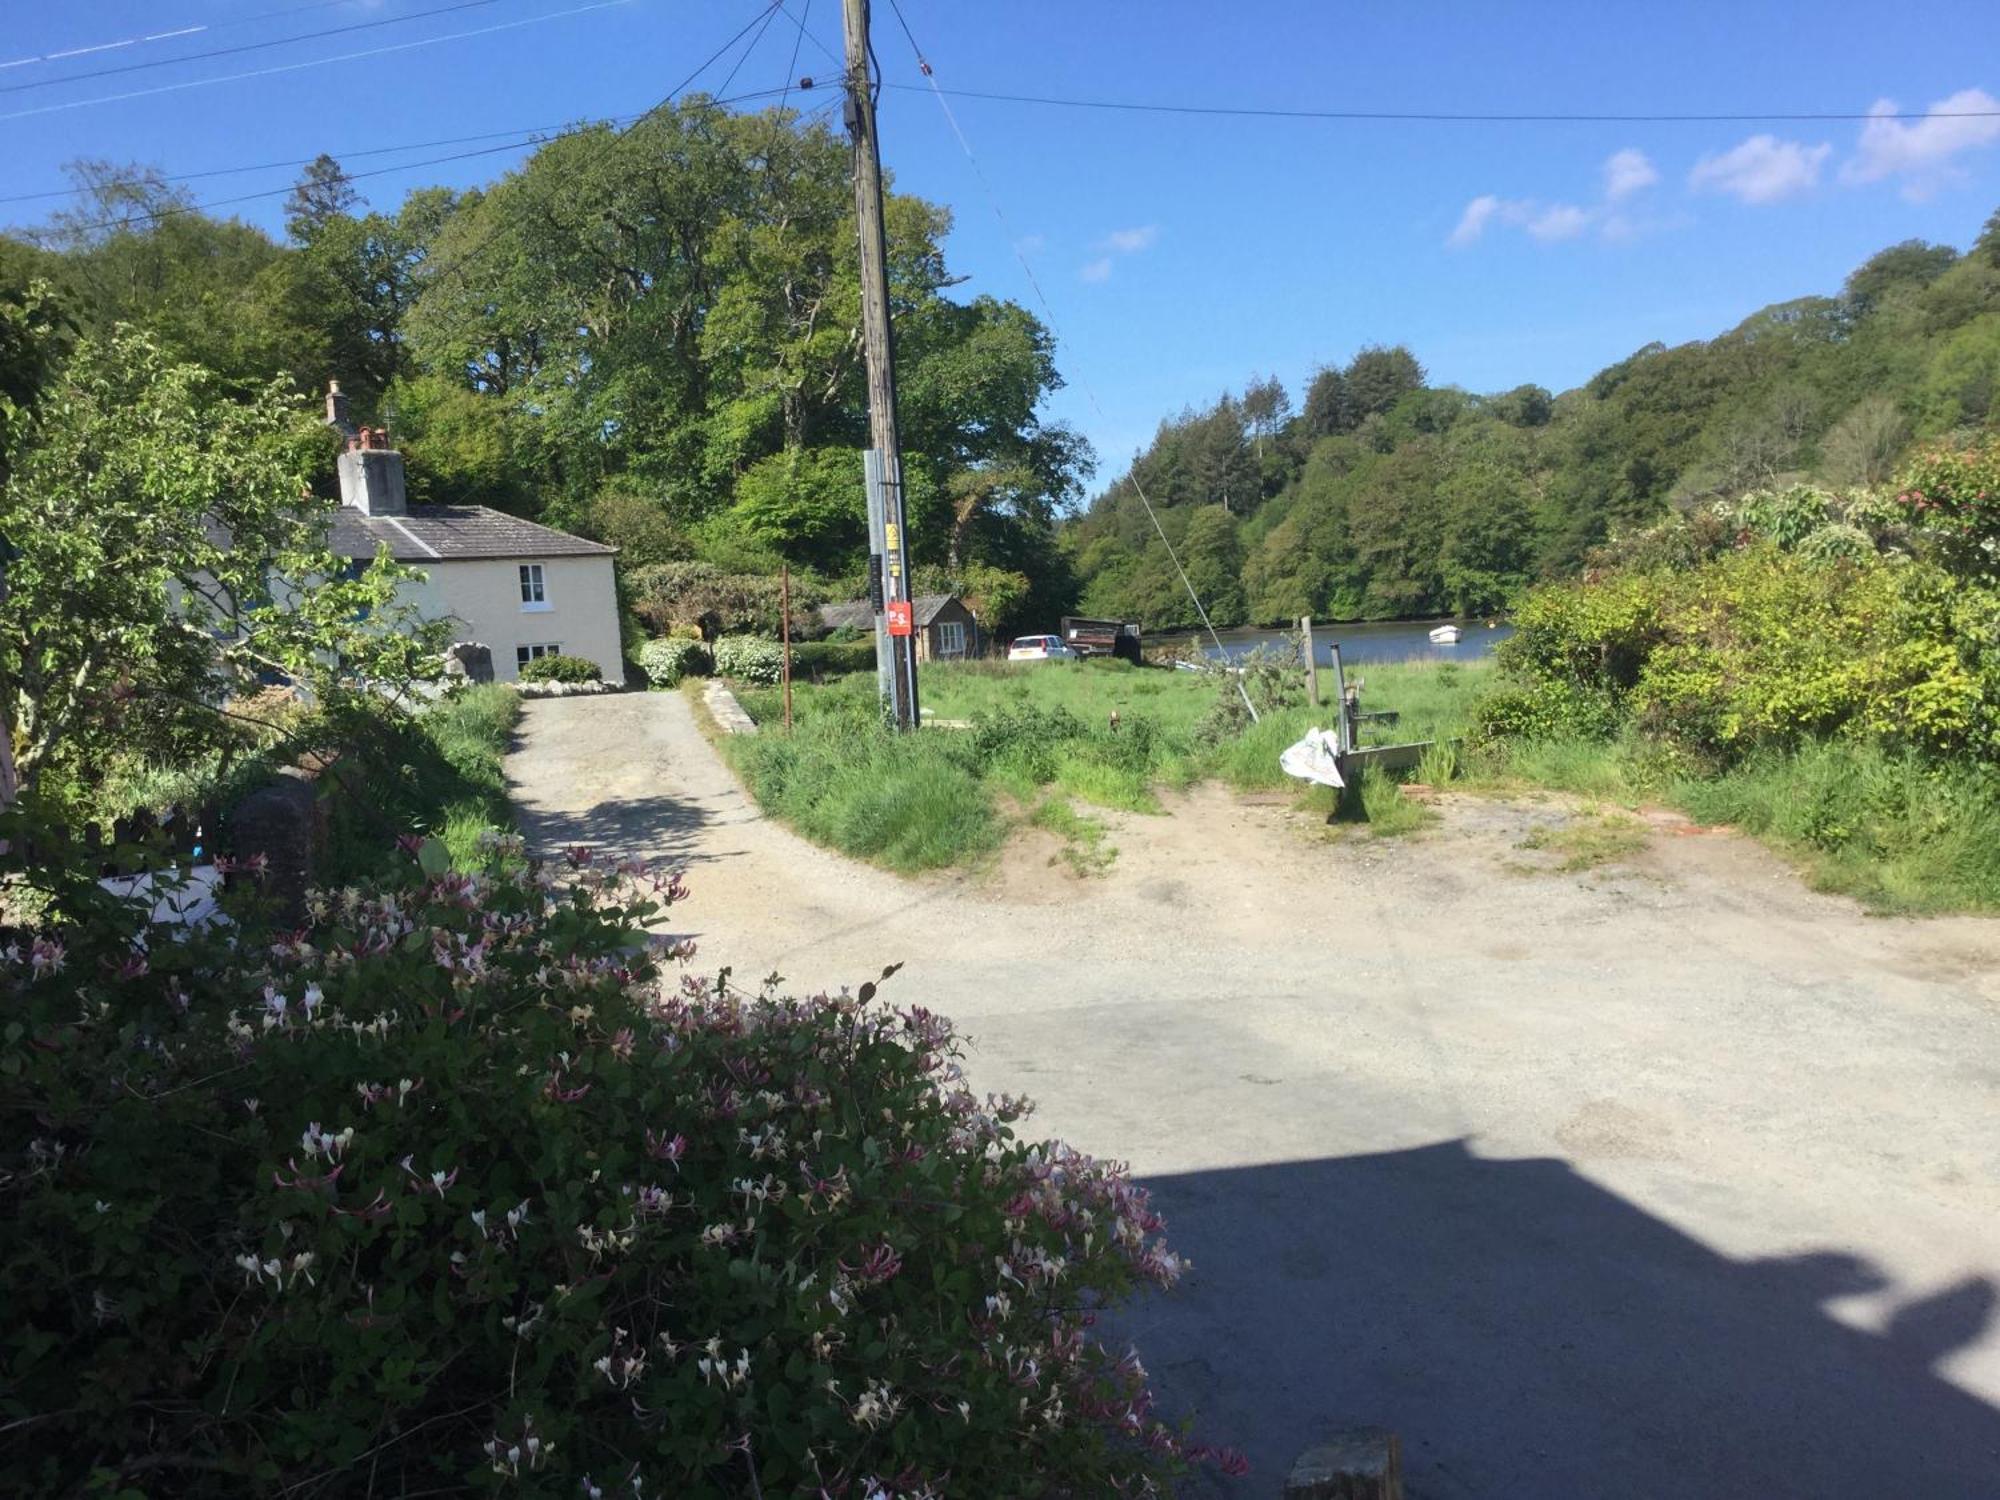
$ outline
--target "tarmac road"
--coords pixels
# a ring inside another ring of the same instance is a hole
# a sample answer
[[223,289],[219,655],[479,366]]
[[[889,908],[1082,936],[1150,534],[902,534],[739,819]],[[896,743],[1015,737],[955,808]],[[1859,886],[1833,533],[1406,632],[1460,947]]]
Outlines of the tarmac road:
[[1162,817],[1114,817],[1119,856],[1105,877],[1079,882],[1035,834],[974,875],[904,880],[811,846],[761,815],[705,739],[680,693],[531,701],[507,772],[529,836],[545,844],[587,842],[684,864],[692,891],[674,925],[700,938],[700,965],[814,990],[855,984],[905,960],[886,996],[949,1013],[973,1040],[972,1082],[1037,1099],[1036,1130],[1133,1163],[1196,1269],[1181,1289],[1124,1315],[1170,1412],[1194,1412],[1199,1436],[1244,1447],[1256,1468],[1215,1494],[1276,1496],[1291,1458],[1331,1429],[1375,1423],[1402,1433],[1412,1496],[1996,1497],[2000,1480],[2000,922],[1879,920],[1807,889],[1754,843],[1661,820],[1648,849],[1625,864],[1575,875],[1520,847],[1527,830],[1571,815],[1562,805],[1448,799],[1440,829],[1412,840],[1332,840],[1282,804],[1199,790]]

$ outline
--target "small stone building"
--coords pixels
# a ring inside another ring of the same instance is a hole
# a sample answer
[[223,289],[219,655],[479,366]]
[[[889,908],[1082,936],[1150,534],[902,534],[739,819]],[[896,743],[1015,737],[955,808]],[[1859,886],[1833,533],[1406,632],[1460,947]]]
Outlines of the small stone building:
[[[955,594],[928,594],[914,597],[912,614],[917,640],[917,657],[920,662],[968,659],[980,655],[985,645],[975,613]],[[876,616],[868,599],[821,606],[818,612],[821,623],[827,629],[874,630]]]

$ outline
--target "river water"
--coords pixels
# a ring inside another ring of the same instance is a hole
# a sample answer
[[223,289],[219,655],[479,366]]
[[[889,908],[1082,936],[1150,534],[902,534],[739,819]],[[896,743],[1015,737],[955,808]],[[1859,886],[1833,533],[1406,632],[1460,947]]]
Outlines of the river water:
[[[1339,644],[1344,665],[1425,661],[1475,661],[1490,655],[1496,645],[1514,632],[1510,624],[1460,619],[1461,638],[1456,645],[1440,645],[1429,640],[1429,632],[1443,620],[1394,622],[1314,623],[1315,653],[1321,665],[1331,665],[1333,644]],[[1239,628],[1218,631],[1223,657],[1233,661],[1266,644],[1286,645],[1290,634],[1282,630]],[[1147,649],[1167,650],[1197,641],[1195,634],[1179,633],[1146,637]],[[1205,632],[1198,637],[1204,654],[1212,658],[1218,653]]]

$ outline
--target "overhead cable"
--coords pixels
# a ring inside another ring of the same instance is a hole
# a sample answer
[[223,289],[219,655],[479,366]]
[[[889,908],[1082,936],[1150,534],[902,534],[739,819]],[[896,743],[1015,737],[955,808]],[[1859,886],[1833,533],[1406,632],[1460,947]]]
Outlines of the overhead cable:
[[278,17],[285,17],[347,4],[351,0],[316,0],[314,3],[211,22],[207,22],[140,34],[112,41],[67,48],[45,53],[0,60],[0,71],[128,48],[231,28]]
[[[139,214],[115,217],[86,224],[62,227],[69,233],[89,233],[100,229],[132,227],[173,217],[204,214],[213,209],[285,195],[294,191],[296,184],[188,204],[177,204]],[[419,168],[487,156],[543,143],[552,138],[550,130],[562,131],[570,127],[528,128],[524,136],[497,145],[360,171],[341,171],[327,181],[348,183]],[[642,113],[592,122],[577,127],[633,125],[659,111],[659,104]],[[779,89],[766,89],[712,101],[719,106],[741,103],[778,94]],[[354,156],[418,148],[411,146],[377,148],[374,153],[356,152]],[[309,165],[310,162],[272,164],[276,166]],[[235,168],[221,171],[248,171],[260,168]],[[462,140],[486,139],[491,136],[471,136]]]
[[1355,122],[1503,124],[1520,123],[1811,123],[1866,122],[1872,120],[1973,119],[2000,118],[2000,110],[1963,110],[1840,112],[1656,112],[1628,113],[1532,112],[1478,112],[1288,108],[1096,99],[944,88],[931,81],[924,83],[888,83],[884,87],[904,91],[931,90],[936,96],[1076,109],[1138,113]]
[[401,43],[231,74],[184,81],[123,93],[45,105],[0,114],[2,122],[227,83],[238,82],[329,65],[398,53],[448,42],[458,41],[631,4],[635,0],[595,0],[588,4],[488,26]]
[[[252,52],[340,35],[398,25],[496,4],[502,0],[457,0],[453,3],[427,10],[351,23],[321,30],[163,58],[156,58],[84,72],[0,85],[0,93],[14,93]],[[161,33],[160,38],[186,33]]]
[[[933,68],[902,15],[898,0],[889,1],[949,126],[986,195],[998,223],[1040,305],[1052,335],[1061,343],[1061,336],[1053,310],[990,183],[970,143],[934,78]],[[1227,656],[1210,617],[1145,490],[1135,464],[1127,475],[1204,627],[1215,646],[1222,668],[1227,669]],[[1100,421],[1108,425],[1110,420],[1090,381],[1079,372],[1075,378]],[[1260,719],[1242,676],[1232,678],[1253,724]]]

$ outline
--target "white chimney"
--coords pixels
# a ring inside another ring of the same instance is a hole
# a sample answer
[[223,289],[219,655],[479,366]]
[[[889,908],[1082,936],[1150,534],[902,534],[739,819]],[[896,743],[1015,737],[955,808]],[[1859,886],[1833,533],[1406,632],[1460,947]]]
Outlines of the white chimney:
[[371,516],[408,514],[403,456],[386,446],[386,433],[381,429],[363,428],[339,456],[338,467],[342,503]]

